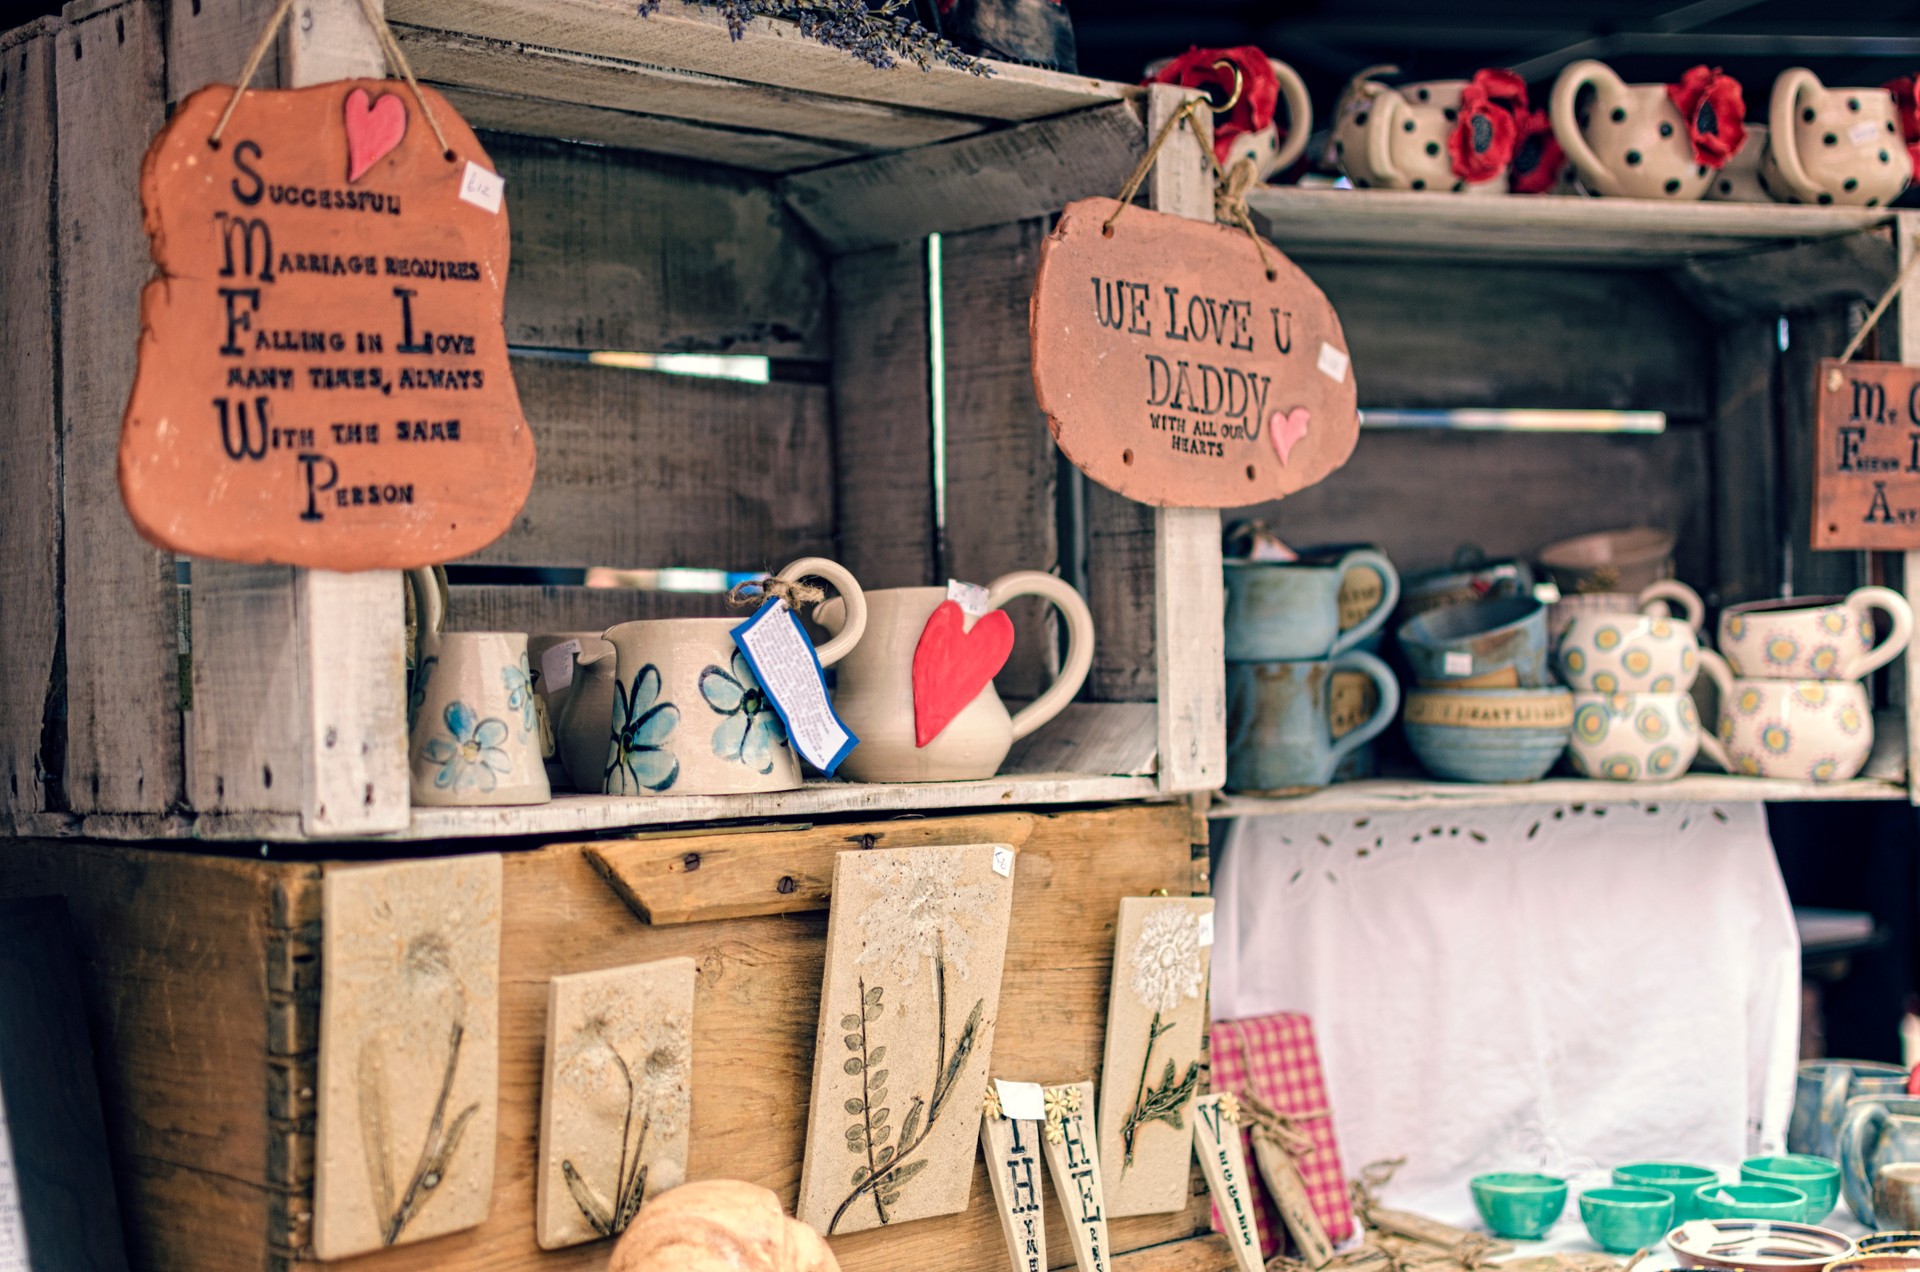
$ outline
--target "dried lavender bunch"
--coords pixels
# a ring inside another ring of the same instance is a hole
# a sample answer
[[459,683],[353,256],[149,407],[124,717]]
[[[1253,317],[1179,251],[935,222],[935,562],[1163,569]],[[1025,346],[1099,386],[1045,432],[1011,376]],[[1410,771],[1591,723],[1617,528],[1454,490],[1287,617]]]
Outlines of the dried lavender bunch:
[[[803,35],[826,46],[839,49],[879,69],[888,69],[904,58],[927,70],[937,63],[982,76],[993,74],[990,65],[961,51],[950,42],[934,34],[904,13],[910,0],[886,0],[876,8],[869,8],[864,0],[682,0],[720,13],[726,20],[733,39],[740,39],[748,22],[756,16],[794,21]],[[638,0],[637,13],[647,17],[658,10],[662,0]]]

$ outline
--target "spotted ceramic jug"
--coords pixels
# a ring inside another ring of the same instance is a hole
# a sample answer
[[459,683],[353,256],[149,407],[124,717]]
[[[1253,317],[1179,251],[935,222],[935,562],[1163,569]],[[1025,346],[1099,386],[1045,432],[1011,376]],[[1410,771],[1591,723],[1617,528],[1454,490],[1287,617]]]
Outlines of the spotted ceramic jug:
[[[1677,200],[1699,200],[1710,186],[1713,170],[1697,159],[1686,121],[1670,97],[1667,84],[1627,84],[1605,64],[1587,59],[1568,66],[1556,81],[1549,105],[1554,133],[1588,190],[1598,195]],[[1582,89],[1592,86],[1592,104],[1577,114],[1576,107]]]
[[1504,194],[1509,189],[1505,170],[1489,181],[1467,182],[1455,173],[1448,143],[1459,117],[1466,80],[1446,80],[1408,84],[1397,88],[1373,81],[1358,82],[1350,88],[1346,104],[1335,124],[1335,154],[1343,169],[1356,187],[1490,195]]
[[1880,206],[1891,202],[1905,189],[1913,170],[1899,125],[1897,108],[1890,92],[1881,88],[1826,88],[1810,70],[1796,67],[1784,71],[1775,82],[1770,107],[1770,143],[1760,177],[1769,194],[1780,202]]

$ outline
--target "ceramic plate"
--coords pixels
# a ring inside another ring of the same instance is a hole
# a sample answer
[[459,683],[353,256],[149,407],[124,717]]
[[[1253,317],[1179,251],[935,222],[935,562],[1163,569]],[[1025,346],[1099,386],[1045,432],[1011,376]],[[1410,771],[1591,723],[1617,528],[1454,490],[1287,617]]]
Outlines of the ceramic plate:
[[1667,1244],[1690,1266],[1777,1272],[1784,1269],[1817,1269],[1850,1253],[1853,1242],[1837,1232],[1806,1224],[1752,1220],[1702,1220],[1685,1223],[1668,1233]]

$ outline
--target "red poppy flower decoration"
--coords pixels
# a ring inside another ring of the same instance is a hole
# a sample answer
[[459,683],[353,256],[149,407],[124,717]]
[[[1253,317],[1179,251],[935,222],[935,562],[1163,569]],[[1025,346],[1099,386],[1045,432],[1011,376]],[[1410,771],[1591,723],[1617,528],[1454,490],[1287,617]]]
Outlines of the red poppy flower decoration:
[[1237,72],[1243,87],[1231,111],[1213,117],[1215,157],[1224,163],[1237,136],[1258,131],[1274,123],[1280,84],[1265,54],[1252,45],[1224,49],[1203,49],[1195,47],[1171,61],[1148,81],[1206,90],[1216,103],[1233,99]]
[[1883,86],[1893,96],[1905,141],[1913,164],[1916,179],[1920,179],[1920,101],[1916,97],[1916,77],[1904,76],[1887,82]]
[[1453,173],[1470,184],[1489,181],[1506,169],[1512,157],[1520,129],[1515,114],[1525,114],[1527,104],[1525,83],[1510,70],[1486,69],[1477,72],[1463,91],[1460,113],[1447,142]]
[[1686,122],[1697,162],[1718,170],[1741,148],[1746,138],[1744,119],[1745,108],[1742,89],[1738,81],[1714,68],[1701,65],[1688,70],[1679,83],[1667,85],[1668,95]]
[[1558,175],[1565,163],[1564,153],[1553,132],[1549,112],[1542,110],[1526,113],[1518,119],[1519,133],[1510,168],[1509,184],[1511,192],[1526,194],[1542,194],[1551,190]]

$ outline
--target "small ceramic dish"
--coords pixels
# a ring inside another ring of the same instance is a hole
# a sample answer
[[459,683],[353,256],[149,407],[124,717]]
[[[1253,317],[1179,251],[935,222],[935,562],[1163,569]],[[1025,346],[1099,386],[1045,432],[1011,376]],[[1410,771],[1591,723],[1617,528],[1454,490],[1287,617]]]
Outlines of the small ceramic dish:
[[[1853,1242],[1836,1231],[1801,1223],[1735,1219],[1697,1219],[1680,1225],[1667,1235],[1667,1243],[1685,1266],[1731,1269],[1741,1272],[1814,1272],[1852,1253]],[[1857,1272],[1893,1272],[1887,1269],[1861,1269]]]
[[1910,1251],[1901,1253],[1855,1254],[1840,1259],[1828,1265],[1825,1272],[1913,1272],[1920,1267],[1920,1253]]
[[1673,1197],[1675,1204],[1674,1220],[1677,1226],[1700,1217],[1695,1208],[1697,1191],[1701,1185],[1719,1181],[1719,1173],[1706,1167],[1674,1162],[1642,1162],[1617,1166],[1612,1173],[1612,1182],[1618,1186],[1647,1187],[1666,1192]]
[[1755,1157],[1744,1160],[1741,1166],[1741,1181],[1748,1183],[1785,1185],[1807,1193],[1808,1205],[1798,1221],[1815,1224],[1823,1222],[1837,1205],[1840,1189],[1840,1170],[1836,1162],[1824,1157],[1788,1154]]
[[1515,1239],[1532,1240],[1540,1238],[1560,1216],[1567,1200],[1568,1186],[1565,1180],[1558,1177],[1528,1172],[1502,1172],[1476,1176],[1470,1182],[1470,1191],[1481,1218],[1496,1236]]
[[1546,687],[1555,684],[1548,669],[1546,607],[1530,596],[1443,606],[1424,612],[1402,624],[1397,633],[1400,646],[1421,685],[1436,688],[1508,688]]
[[1695,1212],[1707,1219],[1731,1219],[1801,1221],[1809,1208],[1809,1197],[1804,1189],[1783,1184],[1761,1183],[1726,1184],[1701,1185],[1696,1194]]
[[1920,1252],[1920,1231],[1883,1231],[1860,1237],[1855,1244],[1857,1254],[1864,1255],[1915,1254]]

